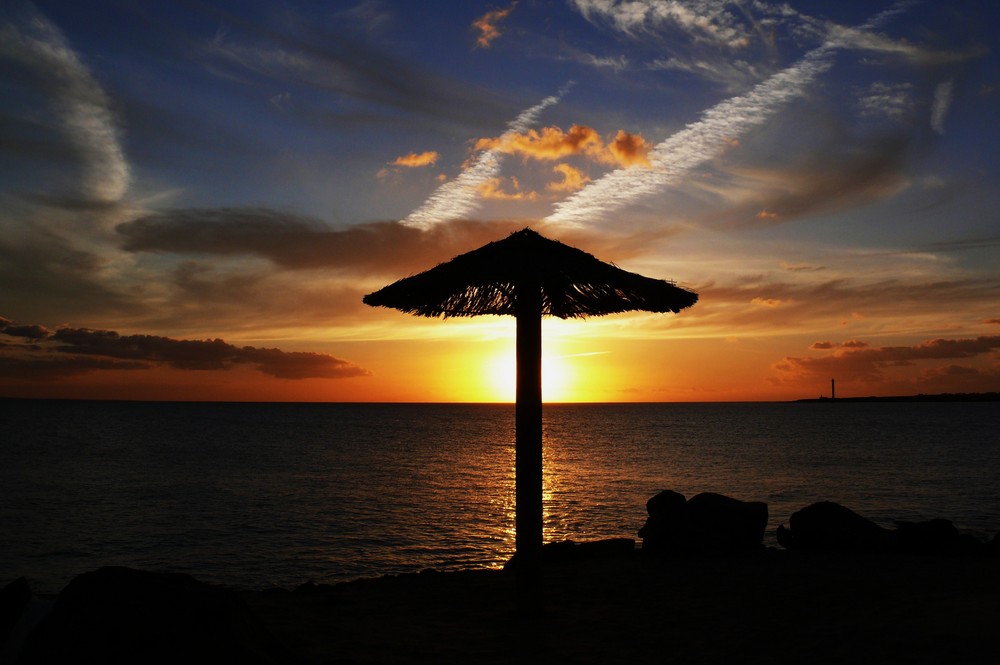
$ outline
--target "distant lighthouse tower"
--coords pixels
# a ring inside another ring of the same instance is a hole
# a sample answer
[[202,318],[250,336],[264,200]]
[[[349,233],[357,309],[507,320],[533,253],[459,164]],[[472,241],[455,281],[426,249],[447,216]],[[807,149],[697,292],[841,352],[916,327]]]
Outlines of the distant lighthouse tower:
[[835,390],[835,379],[831,379],[831,399],[836,399]]

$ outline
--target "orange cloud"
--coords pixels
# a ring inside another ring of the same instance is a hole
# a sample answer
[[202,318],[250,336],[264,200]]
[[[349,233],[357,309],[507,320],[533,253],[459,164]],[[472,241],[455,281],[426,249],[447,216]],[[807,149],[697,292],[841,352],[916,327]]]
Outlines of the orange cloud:
[[770,298],[754,297],[751,301],[752,304],[773,308],[778,306],[782,304],[782,300],[778,299]]
[[563,179],[560,181],[554,182],[547,185],[547,190],[558,192],[570,192],[579,190],[586,184],[590,182],[590,178],[585,175],[580,171],[565,163],[555,165],[553,171],[562,175]]
[[476,40],[476,46],[480,48],[489,48],[494,40],[500,36],[500,32],[497,26],[498,23],[509,15],[517,5],[517,2],[513,2],[510,6],[504,9],[496,9],[488,12],[481,17],[472,22],[472,28],[480,32]]
[[557,127],[546,127],[539,130],[530,130],[521,134],[509,134],[499,138],[482,138],[475,143],[475,150],[494,150],[508,154],[519,154],[527,158],[550,161],[574,155],[583,154],[601,163],[625,166],[648,165],[647,155],[650,147],[640,135],[628,133],[622,130],[606,145],[595,129],[581,125],[573,125],[565,132]]
[[776,213],[763,209],[756,214],[756,218],[760,220],[773,220],[778,219],[779,215]]
[[406,155],[398,157],[390,164],[394,166],[413,168],[421,167],[435,164],[439,157],[439,153],[435,151],[428,151],[417,154],[412,152]]
[[640,135],[627,133],[623,130],[619,130],[616,136],[608,145],[609,152],[614,156],[616,162],[626,167],[636,165],[649,166],[649,162],[647,157],[650,147]]
[[486,138],[478,140],[475,145],[475,150],[486,149],[495,150],[509,154],[518,154],[540,160],[555,160],[583,152],[593,151],[596,147],[598,152],[603,146],[601,139],[594,129],[585,126],[573,125],[567,133],[556,127],[545,127],[540,132],[532,129],[522,134],[515,134],[499,138]]
[[537,200],[538,196],[537,192],[531,191],[525,192],[520,190],[520,184],[516,177],[510,177],[511,184],[513,191],[506,191],[503,187],[503,178],[492,178],[483,183],[479,187],[479,192],[482,197],[487,199],[502,200],[526,200],[530,201]]

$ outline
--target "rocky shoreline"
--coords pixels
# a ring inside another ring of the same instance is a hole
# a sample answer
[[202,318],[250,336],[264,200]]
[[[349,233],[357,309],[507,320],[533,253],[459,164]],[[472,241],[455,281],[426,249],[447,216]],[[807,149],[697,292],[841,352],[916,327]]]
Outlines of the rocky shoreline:
[[516,569],[418,573],[328,585],[304,584],[296,589],[234,590],[202,583],[189,576],[106,567],[77,577],[53,600],[34,598],[25,580],[12,581],[0,593],[0,662],[24,664],[70,662],[117,663],[594,663],[640,661],[688,663],[993,663],[1000,651],[1000,541],[971,540],[940,519],[887,530],[830,501],[807,507],[793,515],[781,549],[761,546],[767,505],[707,493],[689,499],[668,491],[649,500],[643,547],[626,538],[586,543],[561,542],[546,546],[534,584],[536,606],[525,614]]

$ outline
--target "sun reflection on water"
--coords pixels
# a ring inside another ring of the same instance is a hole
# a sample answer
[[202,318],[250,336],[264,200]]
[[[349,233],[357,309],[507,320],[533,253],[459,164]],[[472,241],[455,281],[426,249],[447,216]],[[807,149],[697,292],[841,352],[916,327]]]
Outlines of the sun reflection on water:
[[[195,572],[204,580],[240,586],[287,586],[425,569],[498,568],[512,555],[515,541],[514,412],[513,405],[397,404],[237,404],[25,403],[4,413],[10,444],[0,448],[0,485],[8,489],[4,515],[11,544],[0,543],[0,567],[56,583],[101,564]],[[645,521],[645,502],[663,488],[689,496],[706,490],[769,503],[770,533],[795,510],[818,500],[835,500],[888,527],[893,519],[951,518],[960,529],[995,534],[1000,504],[1000,419],[993,404],[953,404],[937,407],[879,404],[831,409],[824,405],[780,404],[548,405],[544,413],[544,540],[633,537]]]

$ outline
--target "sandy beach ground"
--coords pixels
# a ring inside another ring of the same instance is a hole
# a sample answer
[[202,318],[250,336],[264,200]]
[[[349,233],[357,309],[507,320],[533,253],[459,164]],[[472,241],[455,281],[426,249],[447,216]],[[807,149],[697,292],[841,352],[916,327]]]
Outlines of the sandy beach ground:
[[533,619],[522,618],[517,609],[514,575],[500,571],[430,572],[285,591],[243,592],[244,600],[280,641],[307,663],[614,663],[637,662],[694,663],[1000,663],[1000,558],[845,554],[806,554],[767,549],[749,556],[657,559],[641,555],[546,564],[541,578],[541,612]]

